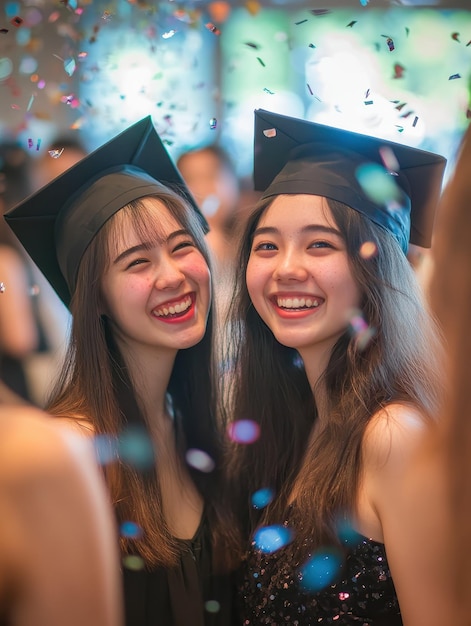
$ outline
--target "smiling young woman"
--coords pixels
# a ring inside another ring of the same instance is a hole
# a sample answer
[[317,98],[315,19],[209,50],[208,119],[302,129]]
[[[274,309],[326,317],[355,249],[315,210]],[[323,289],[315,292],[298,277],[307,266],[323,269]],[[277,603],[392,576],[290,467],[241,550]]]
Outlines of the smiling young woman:
[[[263,193],[243,232],[232,310],[232,375],[228,395],[229,419],[254,421],[259,438],[249,444],[235,443],[228,457],[232,500],[247,536],[246,552],[239,579],[240,622],[249,625],[290,623],[305,626],[319,623],[432,626],[447,623],[436,574],[440,566],[440,538],[426,550],[417,545],[409,497],[405,498],[404,487],[409,477],[410,465],[435,418],[441,394],[441,347],[434,321],[428,313],[405,253],[410,240],[426,246],[445,162],[442,157],[385,141],[257,110],[255,132],[255,184]],[[269,491],[270,496],[260,505],[259,491]]]
[[126,620],[130,626],[149,626],[159,623],[174,626],[231,624],[231,586],[226,562],[230,557],[227,541],[231,533],[219,501],[220,456],[213,377],[213,314],[211,296],[211,276],[204,236],[207,226],[148,118],[130,127],[9,213],[9,223],[72,313],[71,342],[63,370],[50,398],[48,411],[96,438],[98,448],[109,460],[104,469],[121,532]]

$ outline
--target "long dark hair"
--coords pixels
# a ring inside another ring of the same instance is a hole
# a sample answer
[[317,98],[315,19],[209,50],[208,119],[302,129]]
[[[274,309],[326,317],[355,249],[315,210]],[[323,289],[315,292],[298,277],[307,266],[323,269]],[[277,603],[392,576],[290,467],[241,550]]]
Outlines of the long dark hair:
[[[335,201],[328,201],[333,218],[345,241],[352,273],[361,293],[363,317],[375,333],[367,345],[360,345],[348,328],[334,346],[322,380],[327,392],[329,418],[321,428],[317,421],[317,406],[297,351],[279,344],[252,305],[246,286],[245,277],[255,227],[270,204],[270,200],[262,200],[251,215],[242,238],[230,319],[232,340],[228,356],[232,366],[232,376],[227,377],[228,387],[224,392],[227,399],[229,419],[250,419],[260,424],[260,439],[251,445],[233,445],[229,455],[229,473],[235,509],[250,511],[250,496],[260,488],[271,488],[277,497],[259,514],[254,511],[242,521],[249,533],[259,524],[280,523],[290,516],[296,520],[296,544],[300,547],[307,538],[313,546],[336,540],[338,519],[354,512],[362,463],[361,446],[367,424],[373,415],[392,402],[408,403],[420,410],[427,420],[434,415],[440,397],[439,368],[434,356],[440,348],[435,323],[427,311],[413,272],[399,246],[389,233],[347,206]],[[359,252],[364,242],[373,242],[377,253],[366,258]],[[294,491],[296,495],[294,511],[288,505]]]
[[[48,411],[55,415],[89,421],[96,435],[119,436],[131,425],[146,429],[146,423],[127,368],[113,337],[108,320],[103,315],[101,281],[110,259],[110,248],[120,235],[120,229],[131,227],[147,241],[152,231],[159,237],[159,224],[155,214],[142,200],[135,200],[119,211],[119,220],[109,219],[91,242],[80,263],[75,291],[71,303],[72,323],[71,338],[64,368],[49,401]],[[210,310],[205,336],[196,346],[178,351],[168,387],[168,392],[175,416],[177,442],[183,461],[186,449],[193,448],[204,450],[217,465],[212,473],[204,473],[189,467],[190,473],[206,504],[206,513],[211,519],[216,543],[229,532],[226,525],[219,521],[223,515],[217,500],[220,459],[220,436],[217,429],[213,353],[213,312]],[[148,567],[173,565],[181,548],[170,533],[163,514],[161,493],[155,467],[143,471],[129,463],[120,460],[104,468],[118,522],[133,521],[144,531],[139,539],[121,537],[122,552],[141,555]],[[155,196],[190,234],[209,266],[209,259],[202,230],[194,211],[176,194],[169,190]]]

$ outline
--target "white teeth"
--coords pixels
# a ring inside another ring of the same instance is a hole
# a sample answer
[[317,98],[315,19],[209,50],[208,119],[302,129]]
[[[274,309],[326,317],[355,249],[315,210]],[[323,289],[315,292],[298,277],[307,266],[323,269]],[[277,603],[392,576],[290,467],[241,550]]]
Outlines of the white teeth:
[[319,306],[319,302],[317,299],[305,298],[277,298],[277,305],[281,308],[289,309],[310,308],[316,308]]
[[190,307],[192,302],[191,297],[188,297],[178,303],[171,306],[165,307],[159,308],[161,309],[154,310],[154,314],[159,317],[164,316],[171,315],[177,313],[181,313],[185,311]]

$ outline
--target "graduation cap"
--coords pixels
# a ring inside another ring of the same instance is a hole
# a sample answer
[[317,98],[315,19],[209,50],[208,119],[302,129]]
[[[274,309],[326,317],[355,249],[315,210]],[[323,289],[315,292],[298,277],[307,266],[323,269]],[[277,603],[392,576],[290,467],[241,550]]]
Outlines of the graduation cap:
[[75,287],[77,272],[83,253],[99,230],[111,216],[133,200],[161,192],[164,185],[176,190],[188,201],[199,217],[206,233],[209,229],[207,223],[189,192],[153,126],[152,120],[149,115],[119,134],[6,213],[4,217],[30,256],[47,278],[61,299],[68,306]]
[[409,242],[424,247],[430,247],[435,211],[441,191],[446,159],[442,156],[386,140],[274,113],[260,109],[255,111],[254,152],[254,186],[256,191],[263,191],[262,198],[283,194],[309,194],[322,196],[342,202],[361,213],[390,232],[398,241],[406,253]]

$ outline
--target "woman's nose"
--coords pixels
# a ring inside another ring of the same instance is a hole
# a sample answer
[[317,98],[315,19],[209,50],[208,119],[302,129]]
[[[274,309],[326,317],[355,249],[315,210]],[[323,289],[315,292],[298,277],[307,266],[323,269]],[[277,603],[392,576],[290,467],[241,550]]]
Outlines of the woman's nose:
[[295,252],[290,251],[280,256],[274,271],[274,279],[280,281],[303,281],[307,279],[309,275],[308,271],[299,255]]
[[185,279],[185,274],[182,272],[177,263],[171,259],[161,259],[155,280],[155,284],[156,288],[161,290],[170,289],[174,289],[180,286],[180,285]]

